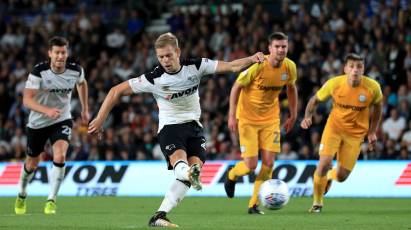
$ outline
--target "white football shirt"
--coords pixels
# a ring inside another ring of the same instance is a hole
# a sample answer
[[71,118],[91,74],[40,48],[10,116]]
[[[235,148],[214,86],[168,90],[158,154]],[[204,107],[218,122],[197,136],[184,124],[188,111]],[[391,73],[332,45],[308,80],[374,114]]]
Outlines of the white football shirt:
[[30,113],[27,127],[35,129],[43,128],[68,119],[71,119],[71,109],[70,102],[73,89],[77,83],[81,83],[85,80],[83,68],[78,64],[71,62],[66,62],[66,69],[63,73],[57,74],[52,71],[49,62],[43,62],[34,66],[33,70],[29,75],[24,88],[39,90],[34,99],[39,103],[50,108],[57,108],[61,110],[61,116],[57,119],[53,119],[48,117],[44,114],[32,110]]
[[188,59],[180,61],[181,67],[180,71],[173,73],[167,73],[161,66],[157,66],[152,72],[147,73],[135,78],[130,79],[129,83],[134,93],[147,92],[152,93],[157,102],[159,109],[159,128],[158,132],[160,132],[164,125],[186,123],[184,122],[195,121],[200,125],[201,125],[199,121],[201,113],[198,88],[202,77],[216,72],[218,61],[215,61],[205,58],[199,59]]

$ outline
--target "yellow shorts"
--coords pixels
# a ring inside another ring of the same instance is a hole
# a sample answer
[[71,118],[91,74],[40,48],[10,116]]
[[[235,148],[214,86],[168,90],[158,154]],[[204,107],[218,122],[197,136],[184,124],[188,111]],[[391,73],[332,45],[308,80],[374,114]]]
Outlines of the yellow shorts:
[[258,156],[259,149],[263,149],[269,151],[278,153],[281,149],[280,148],[280,124],[279,120],[273,124],[267,125],[256,125],[247,123],[245,124],[240,120],[238,124],[239,135],[241,156],[244,157],[249,157]]
[[363,138],[354,137],[341,132],[339,132],[332,128],[327,124],[323,132],[319,149],[319,155],[333,156],[337,155],[337,161],[340,166],[348,170],[352,171],[355,165],[361,150],[361,145],[363,141]]

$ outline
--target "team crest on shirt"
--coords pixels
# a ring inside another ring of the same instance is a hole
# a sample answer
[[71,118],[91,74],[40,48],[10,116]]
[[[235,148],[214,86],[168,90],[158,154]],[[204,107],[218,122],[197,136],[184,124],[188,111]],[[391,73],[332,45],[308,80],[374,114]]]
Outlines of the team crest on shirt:
[[281,80],[283,81],[287,80],[288,76],[287,73],[283,73],[281,76]]
[[358,99],[359,99],[360,102],[365,102],[366,100],[366,96],[362,94],[360,94]]
[[192,82],[195,82],[196,80],[194,76],[189,76],[187,79]]
[[46,80],[46,84],[51,84],[53,82],[50,80]]

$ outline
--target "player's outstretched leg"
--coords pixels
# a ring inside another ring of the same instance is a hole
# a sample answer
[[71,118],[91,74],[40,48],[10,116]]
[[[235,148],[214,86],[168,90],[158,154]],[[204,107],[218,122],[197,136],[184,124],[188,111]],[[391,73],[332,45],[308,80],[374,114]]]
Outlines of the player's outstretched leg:
[[232,180],[231,181],[227,175],[226,181],[225,179],[224,185],[225,191],[228,198],[233,198],[235,193],[235,189],[236,181]]
[[191,184],[195,190],[201,190],[202,188],[202,184],[200,178],[201,169],[199,165],[198,164],[194,164],[190,167],[188,175],[189,179],[189,180]]
[[26,197],[21,197],[23,196],[18,195],[15,202],[15,212],[16,214],[21,215],[26,213]]
[[234,197],[235,191],[235,187],[237,178],[245,175],[251,172],[250,167],[249,169],[244,161],[240,161],[232,168],[228,171],[226,180],[224,185],[227,196],[227,197],[232,198]]
[[336,168],[330,168],[327,173],[327,183],[325,188],[324,195],[327,194],[331,187],[333,179],[334,180],[336,180],[337,175],[337,171]]
[[324,193],[324,195],[326,195],[330,189],[332,184],[332,179],[328,179],[327,182]]
[[44,209],[44,213],[47,214],[56,214],[57,206],[55,202],[56,201],[50,200],[48,200],[45,205]]
[[232,168],[228,170],[226,179],[224,183],[224,186],[226,194],[228,198],[233,198],[235,193],[235,190],[236,180],[231,180],[229,174],[230,176],[230,172],[234,169]]
[[166,216],[166,212],[162,211],[159,211],[154,214],[154,215],[150,220],[148,225],[151,227],[179,227],[179,226],[171,222]]

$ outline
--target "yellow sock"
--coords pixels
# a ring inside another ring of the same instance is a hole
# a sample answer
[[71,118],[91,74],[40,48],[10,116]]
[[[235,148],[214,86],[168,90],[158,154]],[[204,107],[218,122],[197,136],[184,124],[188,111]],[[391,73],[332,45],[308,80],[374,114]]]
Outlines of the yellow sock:
[[323,205],[323,196],[327,182],[327,177],[325,176],[322,177],[318,176],[316,170],[314,173],[314,189],[313,196],[314,202],[313,200],[313,205]]
[[254,205],[258,205],[259,203],[258,199],[258,195],[260,188],[261,184],[265,181],[271,178],[273,168],[262,165],[261,169],[255,180],[254,185],[253,193],[249,202],[249,208],[253,207]]
[[247,167],[244,161],[241,161],[237,163],[229,172],[228,178],[231,180],[235,181],[237,178],[238,177],[243,176],[249,173],[250,173],[251,170]]
[[327,180],[331,179],[333,180],[337,180],[337,172],[336,168],[333,168],[327,172]]

